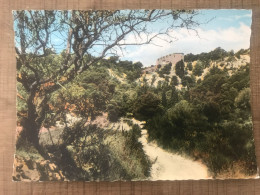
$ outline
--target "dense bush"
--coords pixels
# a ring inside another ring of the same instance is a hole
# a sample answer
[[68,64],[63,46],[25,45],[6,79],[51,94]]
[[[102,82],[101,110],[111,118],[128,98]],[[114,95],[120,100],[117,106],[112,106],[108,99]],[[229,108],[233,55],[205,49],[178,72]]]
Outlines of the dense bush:
[[175,71],[176,75],[180,77],[181,79],[184,75],[184,61],[182,60],[178,62],[177,62],[175,66]]
[[[185,87],[189,83],[190,87],[179,92],[175,103],[167,104],[168,108],[164,113],[156,113],[147,120],[146,127],[148,129],[149,139],[155,140],[164,147],[181,153],[185,153],[196,158],[200,158],[207,165],[214,177],[226,170],[232,169],[235,163],[239,163],[242,171],[246,174],[251,174],[256,172],[256,161],[254,151],[252,124],[250,109],[249,69],[249,65],[236,69],[230,76],[227,72],[226,69],[222,70],[217,67],[212,67],[202,81],[196,83],[192,82],[190,77],[186,76],[182,77],[182,83]],[[166,88],[161,88],[161,94],[167,94]],[[202,72],[203,68],[200,63],[200,67],[194,68],[193,73],[198,68]],[[176,89],[168,89],[172,94],[176,94]]]
[[158,71],[159,76],[162,77],[163,77],[164,74],[169,75],[171,70],[172,64],[170,63],[165,65]]
[[187,62],[191,62],[199,60],[201,61],[216,60],[222,59],[223,61],[224,57],[226,57],[233,54],[230,54],[232,53],[226,51],[223,49],[219,47],[214,50],[207,53],[195,54],[190,54],[192,53],[185,55],[184,59],[186,63]]
[[157,113],[160,113],[162,110],[160,106],[160,98],[159,98],[154,94],[152,92],[148,92],[144,94],[137,98],[136,102],[134,104],[133,109],[133,113],[136,119],[137,118],[139,120],[146,120],[152,117]]
[[193,67],[192,68],[192,63],[190,62],[188,62],[187,67],[188,70],[191,71],[192,71]]
[[138,125],[133,125],[132,129],[126,132],[118,132],[114,131],[110,132],[97,127],[96,125],[84,125],[85,121],[84,120],[75,123],[72,127],[67,127],[64,131],[62,135],[63,144],[60,146],[61,156],[62,156],[58,164],[62,171],[69,180],[105,180],[136,179],[147,178],[150,174],[150,170],[151,164],[149,160],[142,149],[142,144],[137,140],[141,135],[141,131]]
[[201,76],[204,70],[204,68],[201,62],[199,61],[198,61],[192,71],[195,76]]

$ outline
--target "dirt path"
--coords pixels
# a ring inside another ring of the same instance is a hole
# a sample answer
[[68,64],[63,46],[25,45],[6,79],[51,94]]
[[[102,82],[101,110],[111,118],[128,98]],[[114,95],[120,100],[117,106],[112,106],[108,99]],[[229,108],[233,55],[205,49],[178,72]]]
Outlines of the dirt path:
[[185,158],[179,155],[168,152],[159,147],[154,143],[148,143],[147,141],[148,133],[147,135],[147,130],[143,129],[142,132],[142,137],[138,140],[143,144],[143,148],[145,152],[150,158],[155,163],[152,165],[151,176],[150,180],[172,180],[203,179],[209,179],[207,168],[206,166],[199,162],[194,161],[190,159]]

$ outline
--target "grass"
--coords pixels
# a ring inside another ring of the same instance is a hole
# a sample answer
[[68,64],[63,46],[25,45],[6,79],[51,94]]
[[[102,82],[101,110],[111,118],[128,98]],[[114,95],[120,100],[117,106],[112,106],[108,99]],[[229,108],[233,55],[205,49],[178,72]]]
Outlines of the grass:
[[15,154],[19,157],[23,158],[24,159],[30,159],[35,161],[38,160],[42,160],[44,159],[39,153],[35,147],[31,144],[24,140],[19,139],[21,140],[19,141],[23,143],[21,145],[19,148],[17,147],[16,146],[16,150]]
[[[62,128],[52,129],[49,131],[40,133],[40,143],[43,147],[54,160],[56,165],[69,180],[76,180],[95,181],[102,180],[106,181],[123,180],[134,180],[147,179],[150,173],[151,163],[147,156],[144,153],[142,144],[137,140],[141,135],[139,125],[133,125],[133,123],[130,119],[124,122],[126,122],[133,126],[127,131],[106,130],[93,127],[88,127],[76,125],[70,129],[67,136],[72,139],[70,143],[65,143],[62,138],[66,137]],[[36,162],[44,159],[33,146],[27,143],[23,143],[21,147],[16,150],[16,155],[24,159]],[[42,172],[39,167],[37,167],[38,171]],[[43,179],[48,181],[48,176]]]
[[117,132],[112,136],[108,137],[106,141],[110,143],[109,146],[111,152],[114,158],[118,161],[129,176],[130,177],[125,179],[137,180],[142,179],[147,179],[150,175],[151,162],[146,155],[143,150],[142,145],[138,140],[138,136],[134,138],[132,136],[133,130],[129,130],[131,131],[123,132]]

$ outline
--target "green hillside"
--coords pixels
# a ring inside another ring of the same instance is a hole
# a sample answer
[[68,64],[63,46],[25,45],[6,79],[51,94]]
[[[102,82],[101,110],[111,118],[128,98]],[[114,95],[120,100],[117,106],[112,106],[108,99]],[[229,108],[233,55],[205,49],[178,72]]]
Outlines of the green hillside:
[[[214,51],[197,55],[189,54],[181,61],[176,64],[168,64],[159,66],[155,71],[148,73],[140,62],[123,61],[117,57],[100,60],[56,91],[47,95],[45,99],[41,99],[41,94],[37,94],[36,106],[37,113],[42,112],[38,109],[44,109],[45,118],[39,134],[40,143],[43,151],[41,152],[28,142],[22,130],[18,136],[16,147],[16,167],[21,167],[15,171],[13,180],[20,180],[33,179],[30,175],[34,174],[34,180],[136,180],[149,178],[152,164],[153,163],[145,153],[139,139],[141,135],[141,129],[136,120],[141,121],[148,132],[148,138],[167,150],[176,153],[189,156],[206,164],[212,176],[221,178],[226,172],[230,178],[235,178],[237,173],[244,175],[254,175],[256,171],[256,164],[252,126],[252,120],[250,102],[249,69],[250,64],[249,50],[241,50],[236,53],[232,51],[228,52],[217,47]],[[22,129],[27,113],[28,108],[25,99],[29,98],[26,89],[17,82],[18,95],[17,102],[17,126]],[[53,54],[49,60],[59,63],[63,59],[62,54]],[[28,167],[27,172],[22,167]],[[86,61],[91,56],[86,56]]]

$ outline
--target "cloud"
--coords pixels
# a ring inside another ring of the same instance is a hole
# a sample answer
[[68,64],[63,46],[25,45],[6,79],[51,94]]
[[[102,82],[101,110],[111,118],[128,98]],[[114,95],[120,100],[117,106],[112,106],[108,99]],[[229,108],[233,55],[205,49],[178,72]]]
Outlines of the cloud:
[[[177,53],[181,52],[186,54],[189,53],[197,54],[203,52],[208,52],[218,47],[220,47],[228,51],[232,50],[232,49],[236,51],[242,48],[249,48],[250,44],[250,39],[251,31],[250,27],[241,22],[239,28],[231,27],[225,29],[209,30],[205,30],[200,28],[196,29],[198,35],[193,31],[188,31],[185,29],[181,29],[171,32],[171,35],[177,39],[171,43],[167,43],[163,40],[157,38],[154,42],[155,45],[144,45],[131,47],[127,47],[123,59],[142,62],[146,66],[150,65],[155,64],[157,58],[172,53]],[[128,37],[130,39],[125,41],[132,41],[133,37]]]

